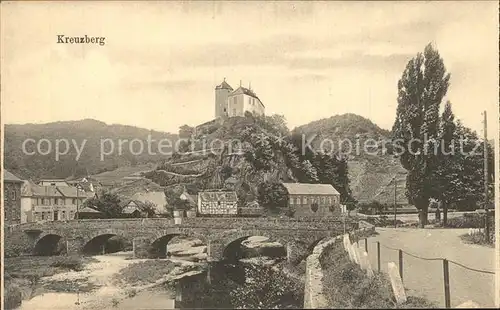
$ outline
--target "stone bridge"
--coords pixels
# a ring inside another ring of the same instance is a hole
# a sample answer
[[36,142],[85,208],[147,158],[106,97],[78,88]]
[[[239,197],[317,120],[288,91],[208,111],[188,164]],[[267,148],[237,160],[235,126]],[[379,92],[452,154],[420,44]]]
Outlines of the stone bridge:
[[302,220],[262,218],[183,218],[181,224],[175,224],[173,219],[164,218],[146,219],[112,219],[78,220],[56,222],[34,223],[28,223],[9,228],[5,232],[5,247],[15,247],[22,248],[23,252],[35,255],[50,254],[62,243],[68,254],[86,253],[88,248],[102,247],[110,237],[117,236],[132,241],[135,257],[141,258],[152,257],[165,257],[167,246],[170,240],[176,236],[191,237],[201,240],[207,247],[207,255],[209,260],[216,261],[232,256],[242,241],[251,236],[260,236],[267,237],[272,241],[279,242],[286,250],[288,260],[291,262],[308,254],[321,239],[342,234],[344,230],[349,231],[357,228],[360,224],[350,221],[345,223],[340,220]]

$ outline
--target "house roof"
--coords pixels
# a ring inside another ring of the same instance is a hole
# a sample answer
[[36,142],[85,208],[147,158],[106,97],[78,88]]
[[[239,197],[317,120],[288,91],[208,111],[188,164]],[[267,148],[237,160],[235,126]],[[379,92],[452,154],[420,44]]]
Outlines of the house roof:
[[231,201],[236,201],[237,197],[236,192],[232,191],[202,191],[204,192],[199,192],[199,196],[202,201],[216,201],[220,200]]
[[10,172],[8,170],[4,169],[4,181],[10,182],[14,182],[19,183],[23,182],[22,180]]
[[156,191],[152,191],[148,192],[138,192],[134,194],[131,198],[134,200],[140,201],[144,203],[148,201],[156,205],[156,210],[161,213],[165,211],[165,206],[167,202],[164,192]]
[[233,89],[225,80],[224,78],[224,80],[220,85],[216,86],[215,90],[220,89],[227,89],[231,91],[233,91]]
[[85,191],[79,190],[75,187],[69,187],[71,186],[66,187],[62,186],[60,187],[56,187],[65,197],[76,198],[84,198],[89,196]]
[[242,86],[241,86],[229,94],[230,96],[235,95],[241,94],[245,94],[249,96],[253,97],[260,100],[255,93],[251,90]]
[[64,197],[62,193],[56,189],[58,188],[54,186],[42,186],[34,184],[31,186],[31,190],[32,196],[41,197]]
[[144,203],[138,200],[130,199],[129,200],[125,200],[120,203],[120,206],[124,207],[122,212],[126,214],[130,214],[136,211],[136,210],[141,211],[142,211],[142,207],[144,206]]
[[288,192],[289,194],[300,195],[314,194],[319,195],[341,195],[332,185],[328,184],[318,184],[296,183],[282,183]]
[[103,213],[99,211],[91,208],[89,207],[85,207],[78,210],[79,213]]
[[90,198],[95,194],[91,192],[89,193],[80,190],[77,195],[77,191],[76,187],[68,186],[44,186],[36,184],[30,181],[25,181],[22,186],[21,191],[21,196],[28,197],[34,196],[35,197],[56,197],[79,198]]

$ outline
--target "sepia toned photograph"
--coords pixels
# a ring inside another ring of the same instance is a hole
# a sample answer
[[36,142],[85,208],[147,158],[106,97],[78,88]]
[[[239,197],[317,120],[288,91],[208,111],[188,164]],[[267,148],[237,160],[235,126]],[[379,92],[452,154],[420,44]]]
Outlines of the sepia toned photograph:
[[499,5],[497,1],[11,1],[3,1],[0,7],[1,166],[2,224],[1,235],[2,309],[34,310],[191,309],[307,309],[500,308],[499,183]]

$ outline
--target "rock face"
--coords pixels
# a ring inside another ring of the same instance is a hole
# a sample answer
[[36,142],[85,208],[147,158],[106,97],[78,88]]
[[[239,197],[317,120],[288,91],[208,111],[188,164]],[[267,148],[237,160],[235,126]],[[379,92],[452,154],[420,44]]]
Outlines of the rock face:
[[259,236],[250,237],[242,242],[242,248],[244,257],[250,258],[263,256],[270,257],[281,257],[286,256],[286,251],[284,247],[280,243],[276,242],[271,242],[268,238]]
[[[267,237],[253,236],[241,242],[242,253],[244,258],[269,257],[269,258],[282,257],[286,257],[286,250],[279,242],[270,242]],[[179,240],[179,243],[169,244],[167,250],[172,258],[180,258],[193,261],[207,260],[207,247],[199,240]]]

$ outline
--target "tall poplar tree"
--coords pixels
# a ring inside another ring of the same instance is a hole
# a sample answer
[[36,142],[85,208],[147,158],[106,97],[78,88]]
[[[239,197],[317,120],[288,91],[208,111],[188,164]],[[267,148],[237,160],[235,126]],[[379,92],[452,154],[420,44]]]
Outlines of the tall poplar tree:
[[433,195],[433,180],[432,173],[438,164],[437,154],[434,150],[439,137],[439,111],[442,100],[448,89],[450,76],[446,71],[443,61],[438,51],[430,44],[425,47],[424,54],[420,53],[408,63],[398,83],[398,105],[396,118],[392,132],[399,149],[398,153],[402,165],[408,172],[406,194],[409,200],[419,211],[419,223],[422,228],[427,222],[429,200]]

